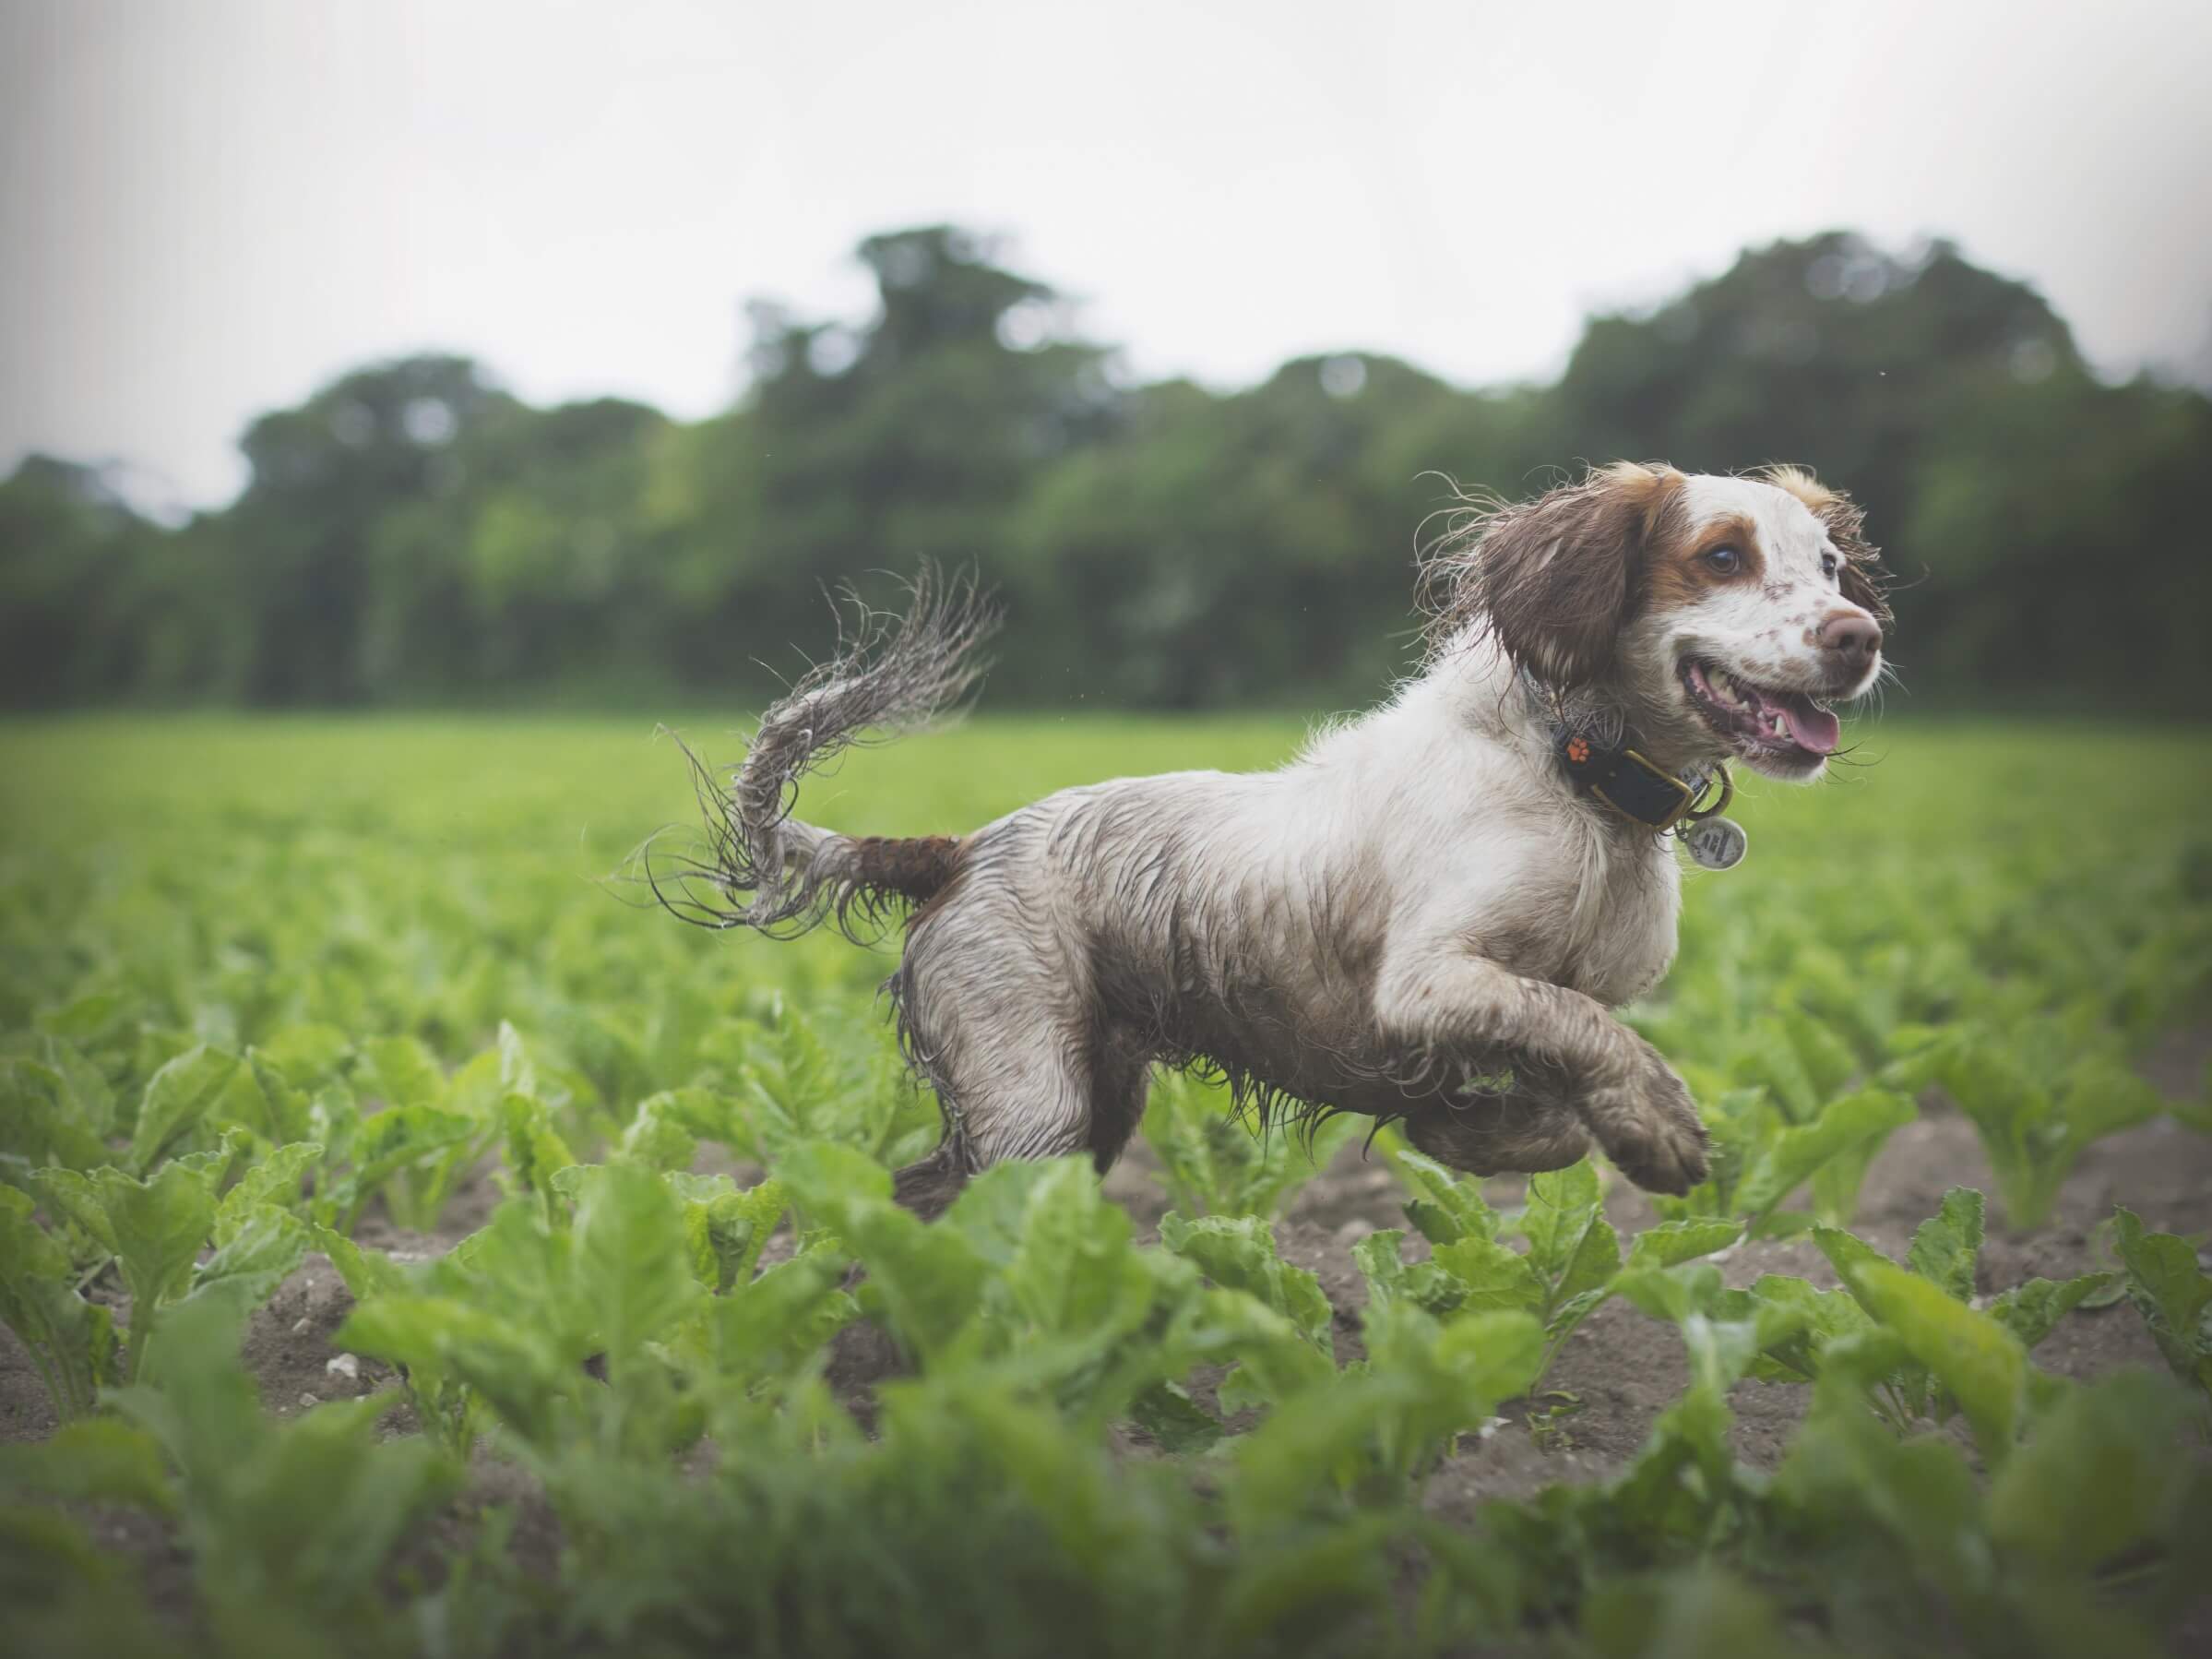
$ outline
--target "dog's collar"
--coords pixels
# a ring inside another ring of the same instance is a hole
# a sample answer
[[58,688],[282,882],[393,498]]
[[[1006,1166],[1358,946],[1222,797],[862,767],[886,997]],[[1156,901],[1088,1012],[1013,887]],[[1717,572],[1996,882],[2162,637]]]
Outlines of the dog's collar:
[[[1695,774],[1695,782],[1673,775],[1632,746],[1606,746],[1572,729],[1565,722],[1553,722],[1552,735],[1553,751],[1576,792],[1594,797],[1618,814],[1663,835],[1685,821],[1709,818],[1725,808],[1732,797],[1732,782],[1724,765]],[[1700,805],[1718,786],[1718,797],[1708,806]]]
[[[1732,799],[1733,782],[1724,764],[1689,769],[1687,778],[1672,774],[1635,748],[1634,734],[1623,727],[1616,742],[1608,743],[1592,734],[1588,726],[1569,721],[1557,694],[1523,673],[1532,700],[1548,719],[1552,753],[1577,794],[1591,796],[1619,815],[1662,835],[1687,821],[1702,820],[1721,812]],[[1701,805],[1718,787],[1718,796],[1708,805]]]

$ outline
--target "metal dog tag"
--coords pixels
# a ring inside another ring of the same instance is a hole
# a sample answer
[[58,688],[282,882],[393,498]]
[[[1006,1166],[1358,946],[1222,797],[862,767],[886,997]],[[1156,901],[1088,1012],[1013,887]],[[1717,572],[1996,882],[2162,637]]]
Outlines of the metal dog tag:
[[1747,835],[1736,822],[1723,817],[1714,816],[1703,819],[1685,830],[1679,830],[1695,862],[1704,868],[1718,871],[1731,868],[1742,861],[1747,850]]

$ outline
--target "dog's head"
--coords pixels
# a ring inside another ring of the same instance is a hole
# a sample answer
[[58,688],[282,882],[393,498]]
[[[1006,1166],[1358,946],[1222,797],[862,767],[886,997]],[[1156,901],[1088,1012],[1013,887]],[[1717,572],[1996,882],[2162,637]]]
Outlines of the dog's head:
[[1752,477],[1686,475],[1669,467],[1620,463],[1529,502],[1479,511],[1429,569],[1440,637],[1485,636],[1544,684],[1564,690],[1597,689],[1619,699],[1647,753],[1669,765],[1735,758],[1766,775],[1800,782],[1816,779],[1840,739],[1832,704],[1865,694],[1881,674],[1882,625],[1889,619],[1876,552],[1864,540],[1859,508],[1799,469],[1777,467]]

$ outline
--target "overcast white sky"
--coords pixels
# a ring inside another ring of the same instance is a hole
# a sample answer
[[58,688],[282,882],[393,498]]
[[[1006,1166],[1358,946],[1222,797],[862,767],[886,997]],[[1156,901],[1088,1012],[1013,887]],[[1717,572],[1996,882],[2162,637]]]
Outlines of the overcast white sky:
[[367,359],[436,346],[472,352],[535,400],[617,391],[696,417],[731,397],[747,295],[858,317],[871,292],[848,254],[867,232],[947,219],[1014,235],[1018,265],[1081,299],[1084,332],[1125,346],[1132,371],[1240,385],[1303,351],[1378,348],[1470,384],[1553,373],[1590,308],[1653,301],[1751,243],[1849,224],[1892,243],[1948,233],[1975,258],[2039,285],[2108,370],[2194,357],[2212,334],[2212,5],[2137,1],[1782,5],[1136,3],[561,4],[527,0],[0,0],[0,471],[28,447],[139,463],[175,499],[214,505],[244,482],[232,442],[248,419]]

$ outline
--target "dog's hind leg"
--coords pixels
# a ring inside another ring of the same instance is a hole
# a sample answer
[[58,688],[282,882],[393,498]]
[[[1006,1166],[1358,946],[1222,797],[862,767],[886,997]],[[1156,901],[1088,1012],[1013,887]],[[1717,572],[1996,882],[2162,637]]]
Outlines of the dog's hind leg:
[[1092,1090],[1088,1143],[1097,1170],[1102,1176],[1114,1165],[1142,1120],[1151,1083],[1151,1056],[1138,1044],[1109,1035],[1099,1042],[1092,1061]]
[[894,1200],[925,1220],[933,1220],[945,1211],[958,1195],[971,1173],[956,1136],[948,1130],[937,1148],[923,1158],[895,1172]]
[[[1046,973],[1010,982],[1003,958],[963,948],[957,930],[915,938],[894,985],[904,1042],[911,1065],[938,1092],[945,1117],[945,1138],[930,1156],[898,1173],[895,1191],[900,1202],[929,1217],[948,1206],[969,1176],[1007,1158],[1047,1158],[1088,1150],[1105,1166],[1118,1152],[1142,1106],[1142,1078],[1116,1092],[1113,1122],[1098,1126],[1112,1145],[1094,1140],[1094,1104],[1100,1093],[1099,1037],[1064,999],[1064,988]],[[949,916],[924,925],[933,931],[954,920]]]
[[1118,1152],[1135,1120],[1119,1127],[1111,1152],[1093,1144],[1092,1080],[1074,1034],[1029,1022],[1016,1046],[981,1052],[955,1039],[929,1052],[928,1070],[937,1086],[945,1118],[945,1138],[930,1155],[896,1174],[895,1198],[927,1219],[949,1207],[970,1175],[1009,1158],[1041,1159],[1089,1150],[1103,1169]]

